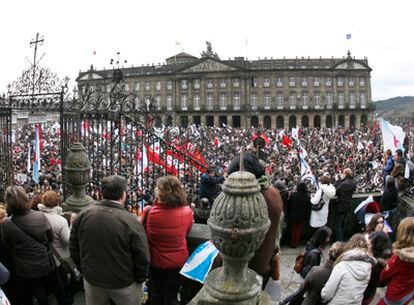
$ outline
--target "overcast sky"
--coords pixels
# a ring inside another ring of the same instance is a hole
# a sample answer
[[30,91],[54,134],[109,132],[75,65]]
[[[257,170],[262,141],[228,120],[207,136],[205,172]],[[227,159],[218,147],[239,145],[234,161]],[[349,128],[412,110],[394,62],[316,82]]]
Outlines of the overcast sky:
[[[205,40],[211,41],[213,49],[222,59],[244,56],[250,59],[264,58],[324,57],[344,57],[348,49],[358,58],[366,56],[372,69],[372,85],[373,99],[378,100],[397,96],[414,95],[414,31],[414,0],[377,1],[363,0],[258,0],[254,1],[214,0],[207,1],[191,0],[130,0],[107,1],[103,0],[0,0],[0,31],[1,35],[0,54],[0,92],[6,91],[6,86],[18,77],[32,59],[34,51],[28,45],[38,31],[44,38],[45,42],[39,50],[39,56],[46,52],[41,64],[49,67],[62,78],[68,75],[73,83],[80,70],[85,71],[92,64],[99,69],[110,68],[110,61],[119,50],[121,60],[127,60],[127,65],[156,64],[182,50],[198,57],[205,48]],[[353,36],[350,40],[345,39],[348,33]]]

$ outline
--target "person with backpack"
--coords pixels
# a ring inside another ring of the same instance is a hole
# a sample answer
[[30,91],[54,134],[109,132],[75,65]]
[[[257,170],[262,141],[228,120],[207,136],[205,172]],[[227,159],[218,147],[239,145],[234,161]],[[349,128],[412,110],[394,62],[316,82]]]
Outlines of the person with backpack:
[[[306,276],[314,266],[320,266],[321,260],[323,254],[323,250],[328,243],[332,234],[332,230],[328,226],[324,226],[316,230],[308,244],[305,247],[305,251],[300,253],[297,257],[295,264],[294,271],[300,275],[303,280]],[[298,290],[293,293],[280,302],[279,301],[279,305],[292,304],[293,301],[295,305],[301,303],[297,299],[303,299],[303,285]]]

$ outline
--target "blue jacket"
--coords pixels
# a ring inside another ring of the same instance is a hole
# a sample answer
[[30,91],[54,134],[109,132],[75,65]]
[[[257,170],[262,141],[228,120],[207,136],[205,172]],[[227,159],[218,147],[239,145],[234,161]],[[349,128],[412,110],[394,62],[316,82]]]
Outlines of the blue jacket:
[[394,161],[392,156],[389,156],[386,161],[386,162],[385,166],[383,170],[385,175],[390,175],[391,172],[394,166]]

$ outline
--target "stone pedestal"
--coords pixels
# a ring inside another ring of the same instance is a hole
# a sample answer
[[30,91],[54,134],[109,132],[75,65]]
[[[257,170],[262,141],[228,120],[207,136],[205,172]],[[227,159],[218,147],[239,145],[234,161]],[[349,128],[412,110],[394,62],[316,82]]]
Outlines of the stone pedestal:
[[90,165],[85,149],[81,143],[74,143],[71,147],[70,151],[67,157],[64,169],[64,175],[63,179],[65,183],[70,185],[73,191],[73,192],[65,201],[62,206],[64,211],[78,212],[90,204],[94,203],[94,201],[90,196],[86,195],[85,188],[89,181]]

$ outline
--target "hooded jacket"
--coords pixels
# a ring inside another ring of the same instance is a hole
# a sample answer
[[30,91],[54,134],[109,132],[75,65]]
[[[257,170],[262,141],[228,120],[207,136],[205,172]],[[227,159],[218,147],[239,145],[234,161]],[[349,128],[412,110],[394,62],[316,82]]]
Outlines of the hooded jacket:
[[363,295],[369,281],[372,267],[376,262],[374,258],[365,251],[358,249],[351,249],[343,254],[343,256],[339,263],[335,265],[327,283],[320,293],[323,301],[330,305],[341,305],[345,304],[350,305],[360,305],[363,299]]
[[334,198],[336,192],[335,187],[331,184],[325,184],[319,183],[319,188],[316,193],[312,196],[311,201],[311,205],[317,205],[322,197],[325,203],[321,210],[317,211],[312,210],[310,220],[310,226],[314,228],[318,228],[324,226],[327,222],[329,211],[329,204],[331,199]]
[[[63,212],[61,207],[57,206],[52,208],[49,208],[42,204],[39,204],[38,207],[40,211],[44,213],[44,214],[48,220],[52,227],[53,235],[53,240],[52,244],[61,257],[66,258],[70,256],[69,249],[69,240],[70,232],[67,220],[62,216],[61,216]],[[60,264],[59,260],[55,256],[55,261],[58,267]]]
[[414,290],[414,247],[409,247],[401,249],[395,250],[394,249],[394,253],[388,261],[387,266],[381,273],[380,278],[381,283],[388,285],[385,296],[389,300],[397,301],[408,295],[408,294]]

